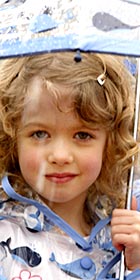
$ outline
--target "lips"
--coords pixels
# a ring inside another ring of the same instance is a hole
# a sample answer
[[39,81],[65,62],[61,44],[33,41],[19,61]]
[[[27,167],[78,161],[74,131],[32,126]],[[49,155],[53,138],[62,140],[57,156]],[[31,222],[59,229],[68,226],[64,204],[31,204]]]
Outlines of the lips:
[[60,182],[61,184],[64,183],[69,182],[70,181],[77,176],[76,174],[68,173],[53,173],[51,174],[45,175],[46,179],[47,179],[52,182],[55,183],[59,184]]

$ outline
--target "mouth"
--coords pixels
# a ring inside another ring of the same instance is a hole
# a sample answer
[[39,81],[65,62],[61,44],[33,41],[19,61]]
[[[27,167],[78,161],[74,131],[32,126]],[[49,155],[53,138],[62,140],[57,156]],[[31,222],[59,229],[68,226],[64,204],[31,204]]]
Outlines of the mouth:
[[45,175],[46,179],[47,179],[52,182],[55,183],[59,184],[66,183],[70,181],[76,177],[77,175],[78,174],[66,173],[53,173],[51,174]]

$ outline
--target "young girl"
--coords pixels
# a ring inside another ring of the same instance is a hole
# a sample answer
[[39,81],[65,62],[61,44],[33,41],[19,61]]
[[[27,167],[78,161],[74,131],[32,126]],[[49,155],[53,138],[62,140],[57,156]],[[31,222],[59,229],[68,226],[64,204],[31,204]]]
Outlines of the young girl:
[[[129,85],[130,76],[119,60],[113,56],[90,53],[82,53],[80,57],[74,52],[59,52],[27,57],[9,59],[1,63],[0,74],[0,174],[2,185],[0,211],[0,279],[13,280],[33,279],[37,280],[72,279],[101,279],[102,271],[111,260],[118,257],[118,252],[124,249],[126,268],[132,271],[140,267],[140,214],[137,210],[136,199],[132,199],[132,210],[121,209],[125,206],[128,172],[133,163],[132,158],[138,154],[138,147],[132,137],[134,104],[134,96],[131,83]],[[106,273],[108,278],[115,278],[117,269],[112,269]],[[112,213],[111,232],[108,224]]]

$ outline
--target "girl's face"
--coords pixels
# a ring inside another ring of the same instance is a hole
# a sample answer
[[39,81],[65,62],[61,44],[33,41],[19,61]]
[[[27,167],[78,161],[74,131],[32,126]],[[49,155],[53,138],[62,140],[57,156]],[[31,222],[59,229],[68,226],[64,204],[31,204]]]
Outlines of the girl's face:
[[88,189],[92,183],[96,180],[100,173],[102,166],[103,151],[104,151],[106,140],[106,132],[100,128],[92,129],[86,126],[70,108],[71,104],[71,92],[67,89],[63,87],[59,88],[62,95],[61,104],[61,111],[57,108],[54,96],[47,91],[41,88],[41,81],[38,79],[34,79],[28,89],[28,94],[26,99],[26,103],[22,117],[20,128],[18,135],[18,155],[21,172],[26,182],[47,202],[51,202],[53,205],[61,203],[65,203],[83,200],[86,198]]

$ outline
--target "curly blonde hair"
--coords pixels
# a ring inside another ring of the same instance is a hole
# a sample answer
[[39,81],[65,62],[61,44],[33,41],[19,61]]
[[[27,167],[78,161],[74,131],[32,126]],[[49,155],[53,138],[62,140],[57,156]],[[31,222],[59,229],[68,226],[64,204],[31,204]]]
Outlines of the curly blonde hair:
[[[89,189],[89,195],[87,199],[91,202],[96,200],[97,196],[104,195],[110,198],[117,207],[121,207],[124,201],[123,194],[127,178],[128,171],[131,167],[133,163],[132,157],[138,154],[138,147],[132,136],[132,132],[134,113],[134,97],[130,75],[117,57],[109,55],[92,53],[81,53],[82,57],[82,61],[77,63],[74,59],[75,52],[60,52],[56,53],[50,53],[33,56],[9,59],[2,62],[0,66],[0,178],[9,173],[13,186],[17,186],[17,192],[27,195],[26,181],[23,180],[18,161],[16,145],[16,140],[17,132],[25,103],[25,98],[29,83],[33,77],[38,76],[44,81],[49,81],[52,83],[66,85],[72,89],[72,95],[73,105],[75,110],[83,121],[88,122],[92,126],[98,125],[106,130],[108,135],[103,159],[103,163],[101,173],[97,179]],[[102,86],[97,80],[98,76],[103,74],[105,81]]]

